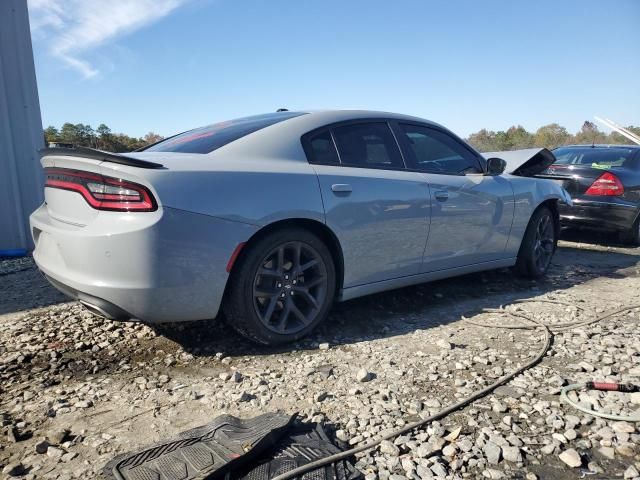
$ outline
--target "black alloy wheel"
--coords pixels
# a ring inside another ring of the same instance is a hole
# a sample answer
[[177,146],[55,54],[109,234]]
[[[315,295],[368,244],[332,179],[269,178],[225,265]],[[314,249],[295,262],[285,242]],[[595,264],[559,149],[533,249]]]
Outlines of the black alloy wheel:
[[320,254],[311,245],[298,241],[294,241],[280,245],[265,256],[254,277],[253,292],[255,311],[263,325],[268,329],[278,334],[295,334],[312,324],[325,301],[327,294],[328,282],[327,269]]
[[533,213],[526,229],[518,254],[515,269],[518,274],[531,278],[539,278],[545,275],[550,265],[557,246],[558,230],[557,222],[551,210],[546,206],[542,206]]
[[542,272],[546,271],[551,261],[555,248],[555,229],[553,223],[553,219],[550,213],[541,216],[538,221],[536,228],[536,233],[534,247],[534,258],[537,269]]
[[334,259],[325,242],[315,234],[303,228],[287,227],[265,234],[245,246],[234,266],[229,279],[228,291],[223,306],[227,323],[250,340],[267,345],[279,345],[296,341],[311,332],[327,315],[336,294],[336,275]]

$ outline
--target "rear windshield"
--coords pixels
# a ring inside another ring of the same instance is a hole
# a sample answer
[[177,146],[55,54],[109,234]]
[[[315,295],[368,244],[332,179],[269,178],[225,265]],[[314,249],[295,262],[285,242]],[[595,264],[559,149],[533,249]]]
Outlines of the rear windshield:
[[622,147],[608,148],[595,148],[588,147],[584,148],[559,148],[552,151],[557,159],[555,164],[592,166],[595,167],[601,166],[612,167],[623,167],[628,166],[636,151],[635,149]]
[[274,124],[304,114],[300,112],[279,112],[252,116],[223,122],[199,128],[182,133],[169,138],[147,148],[143,151],[153,152],[209,153],[242,137]]

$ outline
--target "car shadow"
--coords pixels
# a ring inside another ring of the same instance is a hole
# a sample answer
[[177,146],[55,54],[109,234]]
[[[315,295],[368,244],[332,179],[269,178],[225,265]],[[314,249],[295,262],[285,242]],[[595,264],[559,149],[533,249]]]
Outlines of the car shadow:
[[0,259],[0,315],[15,313],[70,301],[71,300],[51,286],[37,268],[32,258],[28,256],[20,258]]
[[621,242],[618,234],[611,232],[603,232],[592,230],[572,228],[566,228],[561,231],[560,238],[562,240],[577,243],[624,248],[634,248]]
[[458,321],[463,316],[470,316],[480,313],[486,308],[496,308],[513,302],[567,289],[600,277],[619,278],[637,275],[637,268],[640,263],[640,249],[603,249],[594,245],[562,242],[553,260],[552,266],[546,278],[539,280],[518,278],[509,268],[472,274],[394,290],[335,304],[326,321],[308,337],[296,343],[278,347],[259,346],[243,338],[221,320],[159,325],[153,326],[157,333],[179,344],[186,351],[196,356],[206,357],[221,353],[227,356],[259,355],[317,349],[320,343],[328,343],[333,346],[343,345],[401,335]]

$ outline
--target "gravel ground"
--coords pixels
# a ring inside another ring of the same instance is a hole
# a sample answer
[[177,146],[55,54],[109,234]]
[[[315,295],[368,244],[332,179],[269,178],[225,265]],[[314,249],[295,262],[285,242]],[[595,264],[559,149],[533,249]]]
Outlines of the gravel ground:
[[[506,269],[402,289],[337,305],[326,323],[310,339],[279,350],[257,347],[240,338],[221,322],[202,322],[156,327],[133,323],[117,323],[94,317],[75,302],[68,302],[45,283],[29,259],[0,261],[0,473],[28,478],[95,478],[111,457],[172,436],[224,413],[247,417],[274,410],[297,412],[312,421],[322,421],[342,446],[353,445],[434,412],[465,397],[533,358],[543,345],[541,331],[496,329],[477,326],[470,321],[505,323],[504,317],[482,311],[522,300],[532,300],[507,307],[548,323],[586,319],[624,305],[640,304],[640,250],[563,241],[547,280],[537,282],[517,279]],[[476,403],[420,430],[357,456],[357,466],[368,479],[463,478],[640,478],[640,424],[602,420],[577,411],[559,401],[560,386],[594,379],[640,383],[640,308],[602,322],[557,334],[544,361]],[[575,398],[594,409],[629,414],[640,410],[640,394],[588,392]],[[560,303],[536,302],[542,298]]]

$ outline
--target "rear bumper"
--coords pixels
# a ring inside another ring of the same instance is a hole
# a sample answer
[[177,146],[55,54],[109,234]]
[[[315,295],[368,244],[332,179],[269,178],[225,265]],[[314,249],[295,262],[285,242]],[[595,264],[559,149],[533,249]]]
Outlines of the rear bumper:
[[42,206],[30,217],[35,246],[33,257],[39,268],[55,287],[108,317],[118,319],[134,318],[151,323],[173,322],[212,318],[217,315],[227,280],[226,264],[237,244],[244,241],[255,231],[256,227],[165,207],[152,214],[101,212],[97,219],[87,226],[76,226],[58,221],[50,216],[46,206]]
[[624,231],[632,227],[640,211],[640,207],[634,204],[621,201],[615,198],[609,199],[605,198],[594,200],[592,198],[578,197],[574,197],[572,208],[561,204],[559,209],[561,225],[567,227],[583,227],[605,231]]
[[66,295],[79,301],[88,309],[93,312],[109,319],[122,321],[132,319],[133,315],[119,307],[103,299],[75,290],[69,286],[58,281],[45,273],[43,273],[46,279],[57,289]]

